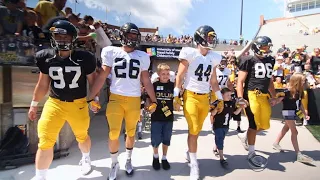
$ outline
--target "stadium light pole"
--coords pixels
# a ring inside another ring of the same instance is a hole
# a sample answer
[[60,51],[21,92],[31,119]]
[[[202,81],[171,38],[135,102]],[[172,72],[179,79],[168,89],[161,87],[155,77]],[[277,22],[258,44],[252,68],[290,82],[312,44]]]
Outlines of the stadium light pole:
[[243,17],[243,0],[241,0],[241,13],[240,26],[240,36],[242,36],[242,31]]

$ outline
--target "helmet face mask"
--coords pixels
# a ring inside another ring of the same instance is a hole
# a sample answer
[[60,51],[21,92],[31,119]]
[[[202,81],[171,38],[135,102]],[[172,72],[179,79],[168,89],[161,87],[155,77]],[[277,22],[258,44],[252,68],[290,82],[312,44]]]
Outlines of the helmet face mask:
[[52,42],[51,43],[53,48],[55,48],[59,50],[60,51],[68,51],[72,50],[73,46],[73,44],[72,37],[70,35],[62,34],[53,34]]
[[272,51],[271,48],[272,50],[273,45],[270,38],[266,36],[261,36],[263,37],[258,37],[256,38],[254,43],[253,43],[251,48],[257,57],[263,58],[267,57],[271,55]]
[[215,47],[217,40],[216,34],[213,28],[205,25],[206,26],[203,26],[199,27],[195,33],[194,38],[195,43],[200,45],[203,48],[209,49],[213,49]]
[[127,46],[133,48],[137,47],[140,44],[141,40],[141,36],[140,32],[138,28],[135,24],[131,23],[127,23],[121,27],[120,32],[121,43],[123,46]]
[[50,27],[51,37],[51,46],[57,50],[60,51],[68,51],[72,50],[74,46],[74,42],[76,41],[78,32],[74,25],[67,21],[61,20],[56,22],[55,22],[51,28]]

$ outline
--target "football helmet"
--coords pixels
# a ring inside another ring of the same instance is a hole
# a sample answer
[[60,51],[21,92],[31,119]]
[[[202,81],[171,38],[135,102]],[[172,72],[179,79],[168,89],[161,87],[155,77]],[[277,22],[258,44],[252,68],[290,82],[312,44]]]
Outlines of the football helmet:
[[[51,46],[59,51],[68,51],[73,49],[75,41],[76,41],[78,36],[78,32],[75,26],[68,21],[64,20],[58,20],[57,22],[53,23],[52,27],[50,29],[51,37],[50,42],[51,40]],[[68,39],[64,37],[59,37],[59,35],[69,35],[71,38],[72,39]]]
[[227,67],[227,59],[224,57],[222,57],[222,58],[219,65],[218,64],[218,68],[221,72],[222,71]]
[[268,57],[272,52],[271,50],[273,45],[272,42],[272,41],[269,37],[265,36],[260,36],[255,38],[253,43],[251,47],[252,51],[259,57]]
[[133,48],[138,46],[140,44],[141,40],[141,34],[138,27],[135,24],[131,23],[125,23],[120,29],[120,41],[123,46],[128,46]]
[[200,27],[199,27],[194,34],[194,40],[197,45],[199,45],[198,44],[204,48],[213,49],[215,46],[217,42],[217,36],[214,30],[211,26],[205,25]]

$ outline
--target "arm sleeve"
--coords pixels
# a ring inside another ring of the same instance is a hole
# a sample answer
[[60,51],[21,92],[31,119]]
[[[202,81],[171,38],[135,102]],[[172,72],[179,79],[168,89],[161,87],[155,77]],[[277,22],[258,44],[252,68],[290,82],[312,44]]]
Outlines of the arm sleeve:
[[96,68],[96,60],[95,56],[91,53],[90,52],[86,52],[84,60],[85,64],[84,70],[85,68],[85,74],[88,75],[94,72]]
[[101,53],[101,57],[102,65],[109,66],[107,67],[112,67],[113,63],[112,54],[112,48],[109,46],[108,46],[104,48],[103,49]]
[[241,58],[239,64],[239,70],[242,71],[248,72],[251,68],[250,63],[250,59],[247,59]]
[[49,74],[49,68],[47,62],[46,64],[46,59],[45,55],[43,51],[39,51],[41,52],[36,53],[35,58],[36,64],[39,69],[41,73],[45,74]]
[[141,64],[141,70],[144,71],[148,71],[148,70],[150,66],[150,58],[148,54],[144,53],[143,57],[142,55],[143,58]]
[[179,55],[179,60],[187,60],[190,64],[193,60],[192,55],[192,50],[194,49],[187,47],[183,47],[180,52]]

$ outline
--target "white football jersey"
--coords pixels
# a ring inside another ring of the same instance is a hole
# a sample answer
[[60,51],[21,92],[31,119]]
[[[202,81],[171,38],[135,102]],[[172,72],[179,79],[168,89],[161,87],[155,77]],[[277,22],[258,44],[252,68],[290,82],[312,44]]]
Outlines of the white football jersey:
[[221,70],[217,68],[216,71],[217,78],[219,85],[220,89],[227,87],[227,83],[230,75],[231,75],[231,73],[230,69],[226,68],[225,67],[223,71],[221,71]]
[[108,47],[103,48],[101,55],[102,61],[102,65],[112,67],[111,74],[111,84],[110,89],[111,93],[112,93],[124,96],[135,97],[140,97],[141,95],[140,80],[140,76],[142,71],[148,71],[150,64],[150,58],[148,54],[142,51],[138,50],[134,50],[133,52],[129,53],[125,52],[121,47],[108,46]]
[[188,69],[186,73],[184,85],[184,88],[193,92],[200,93],[209,93],[211,75],[212,73],[213,67],[217,66],[220,63],[222,56],[210,50],[206,56],[204,56],[200,53],[198,49],[193,48],[189,47],[183,47],[179,55],[179,60],[183,59],[188,61],[189,65]]
[[[157,81],[159,81],[159,76],[157,72],[156,72],[152,74],[151,78],[151,82],[153,83]],[[175,72],[171,71],[169,72],[170,74],[170,80],[171,82],[175,82]]]

